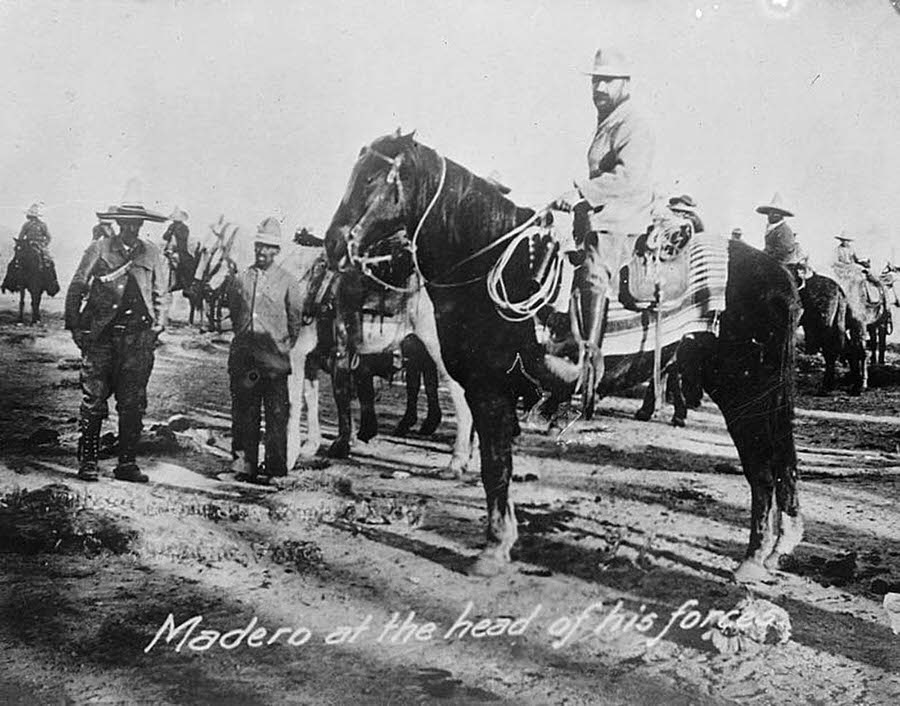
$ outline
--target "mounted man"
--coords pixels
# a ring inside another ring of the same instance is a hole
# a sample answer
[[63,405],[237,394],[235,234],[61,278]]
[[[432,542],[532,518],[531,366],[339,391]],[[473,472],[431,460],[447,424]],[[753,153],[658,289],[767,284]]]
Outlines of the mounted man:
[[557,210],[574,211],[574,239],[583,252],[584,261],[576,274],[576,289],[573,293],[572,304],[585,348],[586,364],[592,366],[595,381],[602,380],[604,369],[600,341],[611,282],[621,266],[631,255],[635,237],[645,232],[651,223],[652,187],[652,169],[655,139],[651,130],[631,96],[630,85],[631,71],[623,55],[615,49],[600,49],[596,53],[593,67],[584,73],[591,77],[593,103],[597,111],[597,123],[587,155],[588,175],[586,179],[575,179],[575,190],[558,198],[551,206]]
[[171,222],[162,237],[165,244],[163,252],[170,264],[173,274],[173,278],[171,286],[172,291],[181,290],[187,290],[192,282],[196,263],[189,249],[189,239],[190,231],[187,225],[188,214],[177,206],[169,217]]
[[56,295],[60,289],[53,259],[49,251],[51,236],[46,224],[42,219],[43,211],[43,203],[37,202],[31,205],[25,213],[26,219],[15,242],[15,254],[9,265],[0,290],[20,293],[19,323],[23,323],[25,292],[30,292],[32,300],[32,324],[40,323],[40,303],[44,291],[51,297]]
[[154,353],[158,338],[165,328],[169,301],[167,272],[162,254],[155,244],[138,237],[144,221],[165,222],[165,217],[143,207],[138,180],[131,180],[121,205],[97,214],[99,218],[114,219],[119,225],[119,234],[93,241],[84,253],[67,292],[65,306],[65,325],[82,354],[80,424],[81,435],[78,444],[79,478],[86,481],[99,480],[98,453],[102,422],[108,415],[108,398],[115,394],[118,416],[118,463],[114,471],[115,479],[143,484],[149,480],[136,463],[136,452],[147,404],[147,386],[154,362]]

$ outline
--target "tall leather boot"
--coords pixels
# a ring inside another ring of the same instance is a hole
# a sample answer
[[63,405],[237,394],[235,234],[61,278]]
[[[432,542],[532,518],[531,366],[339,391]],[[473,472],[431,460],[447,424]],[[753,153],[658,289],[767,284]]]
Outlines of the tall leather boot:
[[591,288],[580,291],[581,315],[580,325],[582,338],[586,344],[587,350],[587,358],[585,362],[585,368],[582,372],[582,384],[587,377],[587,366],[591,366],[593,370],[593,388],[597,387],[602,379],[605,369],[602,352],[600,348],[601,336],[605,319],[607,297],[605,292]]
[[77,458],[79,462],[78,478],[85,481],[93,482],[99,480],[99,469],[98,460],[100,432],[103,418],[80,417],[80,437],[78,443]]
[[115,479],[131,482],[144,483],[148,482],[149,478],[146,474],[142,473],[136,462],[136,447],[139,440],[142,428],[142,421],[140,415],[128,413],[119,415],[119,449],[118,464],[114,470]]

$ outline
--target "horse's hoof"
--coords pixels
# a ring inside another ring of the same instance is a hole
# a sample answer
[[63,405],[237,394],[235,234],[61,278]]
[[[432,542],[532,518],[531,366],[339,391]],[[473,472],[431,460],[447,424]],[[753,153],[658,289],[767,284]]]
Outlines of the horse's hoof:
[[765,569],[771,572],[779,570],[780,566],[780,560],[784,555],[775,550],[764,560],[763,565]]
[[804,532],[804,524],[801,515],[792,516],[783,513],[781,517],[781,531],[773,553],[788,555],[799,545],[802,540]]
[[463,479],[463,473],[461,469],[455,468],[452,463],[450,465],[440,468],[434,470],[430,475],[431,478],[439,480],[456,481]]
[[420,435],[429,436],[434,434],[441,422],[441,417],[426,417],[419,431]]
[[735,581],[739,583],[753,583],[762,582],[771,579],[771,574],[762,563],[756,560],[746,559],[740,565],[734,574]]
[[648,421],[653,417],[653,412],[649,412],[643,409],[639,409],[635,414],[634,417],[636,420],[644,422]]
[[412,427],[415,423],[415,418],[411,419],[404,418],[400,420],[400,421],[394,431],[394,436],[405,437],[410,431]]
[[319,443],[304,443],[301,447],[299,452],[299,456],[307,459],[316,457],[318,454],[320,446]]
[[336,439],[329,448],[327,454],[328,458],[337,459],[345,459],[349,457],[350,453],[350,445],[349,440],[343,439]]
[[685,418],[677,417],[673,417],[671,421],[671,426],[682,428],[686,426],[686,422]]
[[499,547],[494,547],[483,550],[482,552],[473,563],[468,570],[469,575],[485,578],[489,578],[497,576],[506,572],[510,567],[510,560]]

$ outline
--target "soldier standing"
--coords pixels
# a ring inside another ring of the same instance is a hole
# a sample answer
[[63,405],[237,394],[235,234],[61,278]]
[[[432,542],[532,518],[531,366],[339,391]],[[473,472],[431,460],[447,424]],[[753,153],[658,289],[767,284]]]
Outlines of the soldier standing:
[[154,351],[158,337],[165,327],[168,304],[167,273],[159,247],[138,237],[144,221],[164,222],[166,217],[143,208],[139,185],[134,179],[129,183],[122,205],[96,215],[117,221],[120,233],[92,242],[85,252],[67,292],[65,310],[65,325],[82,354],[81,383],[83,398],[80,409],[79,478],[92,482],[99,478],[98,451],[102,421],[108,414],[108,397],[115,394],[118,416],[118,463],[114,471],[115,479],[133,482],[148,482],[148,476],[142,473],[136,462],[136,447],[140,437],[147,400],[146,389],[154,362]]
[[[291,372],[290,353],[299,336],[302,323],[302,297],[298,281],[274,262],[283,242],[280,225],[274,217],[268,217],[260,224],[254,242],[255,264],[237,275],[229,291],[229,305],[234,331],[228,362],[232,402],[232,450],[238,479],[266,485],[271,478],[287,476],[287,427],[289,416],[288,376]],[[257,462],[260,437],[261,408],[265,406],[265,464],[262,470]]]

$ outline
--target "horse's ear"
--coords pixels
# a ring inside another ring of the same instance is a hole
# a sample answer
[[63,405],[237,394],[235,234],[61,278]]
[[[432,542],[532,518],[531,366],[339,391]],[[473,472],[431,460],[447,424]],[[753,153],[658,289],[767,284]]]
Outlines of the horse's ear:
[[402,127],[398,126],[393,136],[394,138],[398,138],[398,139],[402,137],[402,133],[401,128]]
[[414,141],[416,130],[412,130],[411,132],[405,135],[402,135],[402,139],[410,143]]

